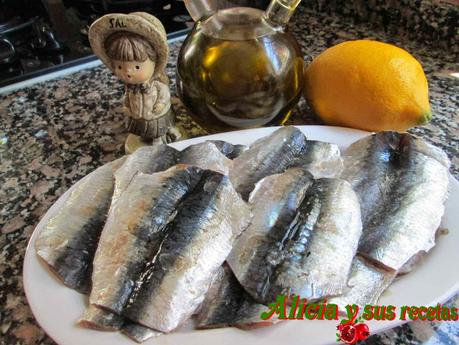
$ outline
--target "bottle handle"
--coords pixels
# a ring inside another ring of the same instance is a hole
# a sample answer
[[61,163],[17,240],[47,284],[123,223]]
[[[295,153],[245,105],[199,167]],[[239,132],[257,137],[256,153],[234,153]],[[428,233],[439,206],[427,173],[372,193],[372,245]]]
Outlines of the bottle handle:
[[215,0],[184,0],[185,5],[190,15],[195,22],[199,21],[212,15],[217,12],[218,8],[218,2]]

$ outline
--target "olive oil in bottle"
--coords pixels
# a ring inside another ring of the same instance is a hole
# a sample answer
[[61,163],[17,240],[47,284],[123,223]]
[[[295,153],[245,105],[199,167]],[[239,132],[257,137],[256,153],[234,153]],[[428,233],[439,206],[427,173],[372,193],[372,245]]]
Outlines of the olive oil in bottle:
[[[284,31],[282,26],[271,18],[275,16],[256,9],[248,8],[231,8],[222,10],[203,20],[198,21],[183,45],[179,57],[177,68],[177,84],[179,95],[195,120],[209,131],[214,132],[229,130],[237,128],[247,128],[271,124],[281,124],[287,120],[293,107],[298,103],[303,87],[303,60],[298,44],[291,34]],[[281,17],[284,21],[290,18]]]

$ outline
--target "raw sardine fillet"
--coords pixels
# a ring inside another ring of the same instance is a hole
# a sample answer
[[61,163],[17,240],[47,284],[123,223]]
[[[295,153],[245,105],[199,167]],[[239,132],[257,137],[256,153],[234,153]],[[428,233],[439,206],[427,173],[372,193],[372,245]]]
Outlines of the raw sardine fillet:
[[209,142],[204,142],[198,144],[192,145],[183,150],[180,155],[179,163],[193,165],[198,167],[202,169],[207,169],[216,171],[221,173],[225,175],[228,175],[230,169],[232,168],[233,162],[224,155],[213,143]]
[[392,282],[396,276],[396,272],[392,270],[387,270],[376,266],[369,261],[357,255],[354,259],[351,270],[351,274],[348,283],[348,288],[342,295],[329,299],[328,303],[337,304],[340,311],[345,311],[346,305],[358,304],[362,311],[367,304],[376,305],[381,295],[388,287]]
[[340,174],[342,167],[342,162],[340,156],[338,147],[336,145],[314,141],[308,141],[303,133],[298,129],[292,126],[280,128],[270,135],[260,139],[253,143],[248,150],[245,151],[234,160],[234,166],[230,173],[230,177],[237,191],[241,194],[244,199],[248,198],[256,183],[266,176],[283,172],[290,167],[301,166],[317,175],[315,177],[335,176]]
[[208,170],[203,173],[200,181],[180,206],[176,217],[169,223],[166,236],[160,245],[160,248],[136,283],[135,289],[130,298],[129,303],[123,314],[130,319],[143,325],[164,332],[170,332],[191,316],[202,302],[209,287],[213,277],[228,255],[235,239],[247,226],[250,220],[250,209],[242,200],[234,189],[228,177],[213,171]]
[[145,342],[151,338],[157,337],[164,333],[162,333],[136,323],[130,322],[126,322],[123,326],[120,331],[131,339],[139,343]]
[[359,253],[364,256],[394,270],[398,270],[414,256],[422,252],[427,252],[435,245],[435,233],[439,226],[444,212],[444,203],[447,197],[449,160],[443,151],[411,135],[394,132],[381,132],[361,139],[350,146],[344,156],[345,167],[342,177],[351,183],[361,200],[363,231],[363,235],[359,245]]
[[301,167],[307,170],[316,178],[330,177],[329,178],[339,177],[343,169],[343,163],[338,145],[325,142],[310,140],[308,140],[305,151],[304,152],[295,166]]
[[243,289],[228,266],[224,265],[218,271],[210,287],[197,318],[197,327],[202,329],[213,328],[218,328],[232,326],[245,329],[249,329],[259,327],[269,326],[275,323],[276,319],[265,320],[261,319],[260,315],[268,310],[266,306],[258,303]]
[[244,145],[235,145],[224,141],[218,140],[210,140],[206,142],[208,142],[213,143],[219,150],[221,152],[228,158],[230,159],[234,159],[240,155],[243,152],[248,149],[248,147]]
[[42,258],[65,285],[82,293],[89,293],[91,286],[91,278],[93,257],[96,250],[100,235],[106,220],[114,188],[114,173],[124,160],[120,159],[99,168],[83,179],[73,191],[67,200],[45,225],[35,244],[37,255]]
[[259,182],[250,198],[254,220],[250,226],[237,241],[228,259],[231,268],[243,287],[260,303],[267,304],[275,301],[279,294],[290,295],[294,294],[312,300],[340,294],[345,290],[353,258],[356,252],[361,231],[360,206],[356,195],[349,184],[345,180],[327,178],[314,180],[308,174],[299,175],[300,170],[292,169],[283,174],[269,177]]
[[90,296],[90,303],[120,314],[127,302],[134,287],[135,282],[144,269],[146,263],[157,251],[164,236],[167,224],[175,217],[177,208],[182,201],[199,181],[203,171],[199,168],[182,165],[177,165],[168,170],[151,175],[145,174],[137,174],[115,204],[111,207],[106,224],[103,230],[94,260],[94,269],[92,277],[93,285]]
[[139,173],[151,174],[166,170],[177,163],[179,156],[179,151],[165,144],[161,144],[162,145],[147,146],[139,148],[135,152],[128,156],[125,162],[115,174],[116,180],[115,189],[113,197],[114,201],[116,201],[129,184],[135,175]]
[[93,305],[89,305],[86,309],[85,312],[78,322],[81,327],[88,328],[105,331],[115,331],[121,329],[124,322],[123,317],[106,310],[97,307]]
[[82,327],[103,331],[120,331],[127,336],[139,343],[143,342],[153,337],[156,337],[162,334],[162,333],[124,319],[123,317],[106,310],[97,307],[93,305],[90,305],[78,322],[78,325]]
[[252,209],[253,217],[250,225],[237,240],[227,260],[233,271],[244,287],[257,299],[264,300],[259,296],[267,279],[272,275],[276,265],[266,262],[277,247],[281,248],[287,240],[286,235],[288,229],[296,216],[298,208],[302,201],[306,190],[314,181],[311,174],[301,168],[290,168],[285,173],[268,176],[258,182],[249,199],[249,204]]

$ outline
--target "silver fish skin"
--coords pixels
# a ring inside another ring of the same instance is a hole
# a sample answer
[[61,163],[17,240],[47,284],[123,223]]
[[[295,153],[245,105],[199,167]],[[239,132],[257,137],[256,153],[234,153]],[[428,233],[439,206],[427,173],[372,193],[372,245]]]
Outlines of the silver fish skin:
[[407,133],[387,132],[380,132],[361,139],[350,146],[343,157],[345,166],[342,177],[351,183],[361,200],[363,233],[359,246],[360,254],[393,270],[400,270],[412,257],[429,251],[435,244],[435,233],[440,224],[448,191],[448,171],[450,163],[445,153],[439,149]]
[[[293,219],[287,218],[275,232],[271,231],[264,235],[252,236],[251,246],[247,246],[242,250],[235,246],[228,261],[233,271],[243,287],[260,303],[267,304],[274,302],[279,294],[298,295],[311,301],[340,294],[345,290],[353,258],[356,252],[362,229],[360,215],[360,207],[357,196],[352,189],[349,183],[343,180],[323,178],[311,182],[306,180],[306,191],[296,214]],[[251,259],[249,264],[245,263],[245,255]],[[261,197],[258,202],[267,203]],[[261,215],[254,214],[255,219]],[[257,229],[249,229],[255,233]],[[256,253],[252,257],[251,251]],[[248,270],[252,276],[247,275]]]
[[113,202],[117,200],[123,191],[126,189],[130,182],[137,173],[151,174],[166,170],[176,164],[187,164],[199,167],[202,169],[209,169],[228,174],[228,170],[232,167],[232,162],[222,153],[218,149],[213,143],[201,143],[200,144],[192,145],[181,152],[169,146],[164,144],[142,147],[127,157],[126,161],[115,174],[116,177],[115,190],[113,197]]
[[242,196],[246,200],[257,182],[263,178],[270,175],[283,172],[295,163],[304,150],[306,143],[306,138],[301,131],[292,126],[280,128],[271,134],[256,141],[245,151],[234,160],[234,167],[230,172],[230,178],[236,189]]
[[314,181],[311,173],[299,168],[290,168],[285,173],[268,176],[257,183],[249,198],[249,204],[252,210],[253,217],[250,225],[237,239],[227,260],[237,278],[248,292],[258,300],[265,282],[269,280],[275,269],[276,265],[266,260],[271,257],[270,253],[285,242],[287,231],[296,216],[298,208],[302,201],[306,191]]
[[68,199],[44,226],[35,244],[35,248],[38,255],[65,285],[82,293],[89,293],[91,286],[92,262],[108,212],[114,188],[114,173],[125,160],[120,159],[99,168],[83,179],[73,191]]
[[180,156],[179,163],[183,164],[187,164],[191,165],[196,166],[202,169],[208,169],[216,171],[225,175],[228,175],[229,171],[233,166],[233,162],[229,159],[222,153],[219,150],[213,143],[209,142],[205,142],[193,145],[192,145],[181,151]]
[[90,296],[90,303],[118,314],[122,312],[134,288],[135,281],[145,268],[146,263],[158,249],[164,236],[167,224],[175,217],[177,208],[183,200],[193,189],[199,181],[203,171],[199,168],[183,165],[177,165],[165,171],[151,175],[147,174],[137,174],[115,204],[111,208],[101,236],[94,260],[94,268],[92,276],[93,285]]
[[[315,181],[307,190],[297,216],[289,230],[288,240],[283,250],[284,254],[282,262],[276,268],[274,279],[266,285],[267,291],[262,290],[262,295],[266,296],[265,301],[274,301],[278,294],[293,295],[298,295],[309,300],[314,300],[341,294],[345,290],[349,276],[352,262],[357,250],[359,239],[362,233],[360,206],[358,198],[348,182],[340,179],[323,178]],[[267,259],[275,262],[277,257],[273,256]]]
[[113,202],[116,201],[127,187],[137,173],[151,174],[166,170],[174,165],[178,162],[180,152],[177,150],[165,144],[158,145],[141,147],[127,157],[125,162],[115,173],[116,180],[113,198]]
[[130,322],[126,322],[121,329],[121,332],[131,339],[137,342],[137,343],[141,343],[153,338],[160,336],[162,333],[141,325]]
[[160,248],[136,284],[135,290],[131,296],[127,307],[123,313],[129,319],[146,326],[164,332],[170,332],[190,317],[201,304],[209,287],[213,277],[228,255],[235,239],[247,226],[251,216],[249,207],[240,197],[234,189],[228,177],[207,169],[203,174],[200,181],[182,204],[174,220],[169,223],[167,235],[161,243]]
[[208,140],[207,142],[213,143],[218,149],[218,150],[222,153],[228,158],[232,160],[239,156],[241,153],[248,149],[247,145],[231,144],[231,143],[220,140]]
[[299,161],[295,166],[301,167],[307,170],[316,178],[321,178],[325,177],[332,178],[339,177],[343,169],[343,162],[338,145],[320,141],[308,140],[305,150]]
[[406,262],[404,264],[397,272],[397,275],[402,275],[407,274],[414,270],[417,267],[427,258],[428,254],[427,252],[422,251],[413,256]]
[[97,307],[93,305],[89,305],[84,314],[77,323],[80,327],[104,331],[120,331],[127,336],[136,342],[141,343],[151,338],[161,335],[162,333],[124,319],[123,317],[106,310]]
[[357,255],[354,259],[352,265],[350,277],[348,283],[348,287],[342,295],[330,298],[328,301],[329,304],[337,304],[340,311],[345,311],[346,306],[354,304],[358,305],[362,311],[367,304],[375,305],[384,291],[390,286],[397,274],[396,271],[380,268],[364,258]]
[[341,173],[342,167],[342,162],[338,147],[333,144],[325,143],[314,141],[308,141],[303,133],[298,129],[292,126],[287,126],[279,129],[267,136],[258,140],[251,145],[249,149],[240,154],[234,161],[234,167],[230,172],[230,177],[236,189],[246,201],[256,183],[265,177],[274,174],[281,173],[291,167],[302,167],[312,172],[315,177],[326,177],[337,176]]
[[259,304],[243,289],[230,269],[228,265],[223,265],[218,271],[206,295],[197,318],[197,328],[203,329],[229,327],[232,326],[244,329],[248,329],[269,326],[279,320],[273,318],[268,320],[261,319],[261,314],[267,310],[266,306]]
[[[397,272],[397,276],[403,275],[409,273],[421,265],[428,256],[427,252],[422,251],[410,258]],[[443,234],[444,234],[445,229],[439,227],[436,232],[435,237],[435,241],[437,241],[439,237]]]
[[115,331],[120,330],[124,323],[124,319],[120,316],[111,312],[101,309],[93,305],[89,305],[86,309],[82,317],[78,320],[77,324],[82,327],[87,328],[104,331]]

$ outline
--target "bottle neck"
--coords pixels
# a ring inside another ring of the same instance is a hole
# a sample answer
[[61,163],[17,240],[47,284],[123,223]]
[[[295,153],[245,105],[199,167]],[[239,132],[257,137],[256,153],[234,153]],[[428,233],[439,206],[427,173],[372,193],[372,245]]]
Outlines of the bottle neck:
[[184,0],[185,5],[190,15],[196,23],[197,22],[211,16],[213,14],[217,11],[218,6],[216,0]]
[[286,26],[301,0],[272,0],[267,10],[265,15],[267,19],[276,24],[282,27]]

